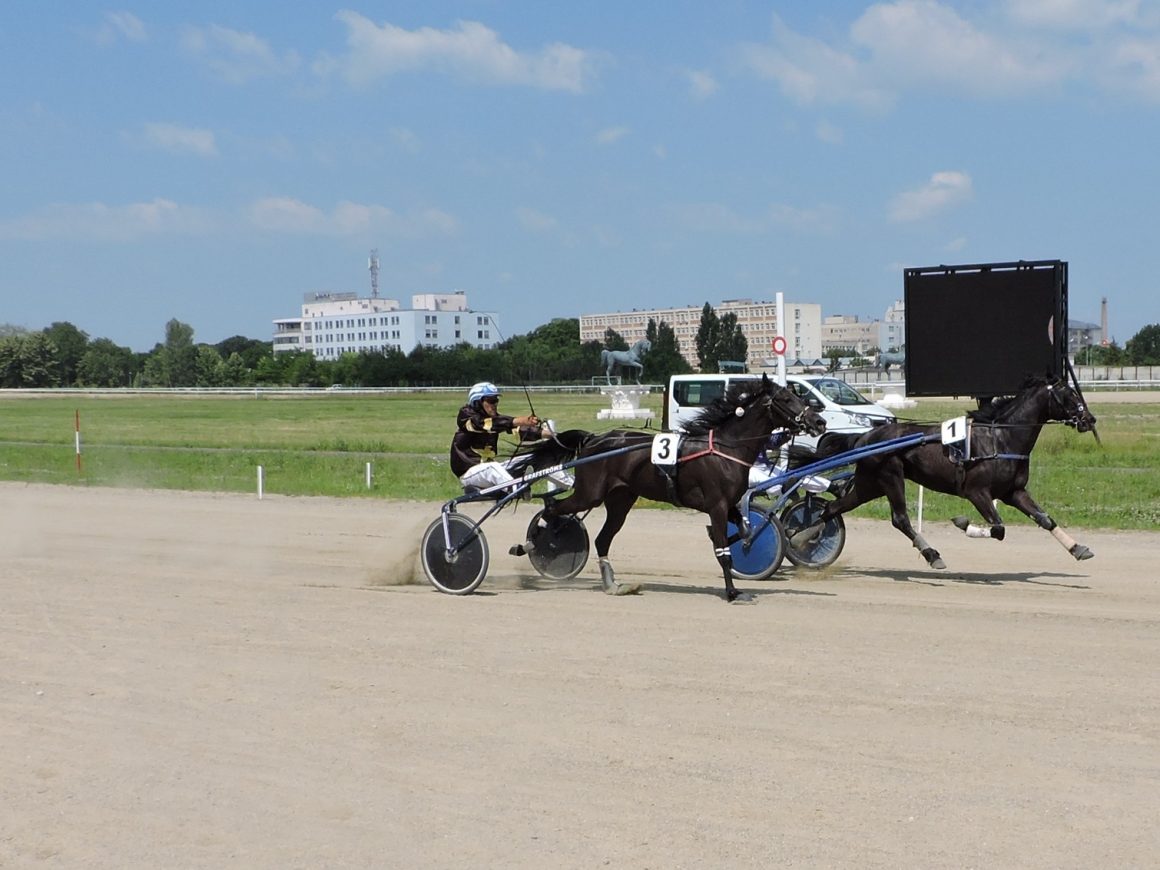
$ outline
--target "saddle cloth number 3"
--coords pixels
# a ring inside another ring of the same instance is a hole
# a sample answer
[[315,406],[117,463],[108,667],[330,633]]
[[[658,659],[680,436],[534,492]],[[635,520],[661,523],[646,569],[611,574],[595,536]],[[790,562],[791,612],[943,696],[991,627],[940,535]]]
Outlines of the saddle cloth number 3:
[[673,433],[659,433],[654,436],[651,447],[651,460],[654,465],[663,466],[673,466],[677,463],[680,435]]

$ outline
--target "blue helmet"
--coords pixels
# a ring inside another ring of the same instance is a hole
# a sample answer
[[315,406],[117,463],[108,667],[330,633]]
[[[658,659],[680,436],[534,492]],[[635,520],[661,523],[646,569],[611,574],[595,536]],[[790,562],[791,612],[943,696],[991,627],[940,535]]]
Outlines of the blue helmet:
[[470,389],[468,395],[468,404],[474,404],[487,397],[498,397],[502,394],[497,386],[490,382],[480,382],[473,385]]

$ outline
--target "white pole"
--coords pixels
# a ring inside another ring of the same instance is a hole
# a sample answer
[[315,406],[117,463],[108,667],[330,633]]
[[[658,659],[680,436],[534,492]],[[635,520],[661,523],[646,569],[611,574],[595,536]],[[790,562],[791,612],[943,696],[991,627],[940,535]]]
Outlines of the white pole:
[[371,489],[372,485],[372,465],[371,461],[366,463],[365,473],[366,485],[367,489]]
[[260,464],[257,468],[257,493],[259,501],[263,498],[264,486],[264,468]]
[[918,509],[917,530],[920,535],[922,533],[923,517],[924,487],[920,485],[918,493]]
[[[786,340],[786,353],[788,353],[788,339],[786,332],[784,317],[784,301],[783,292],[775,292],[775,314],[777,334]],[[777,364],[777,383],[782,386],[786,386],[786,370],[785,353],[776,354]]]

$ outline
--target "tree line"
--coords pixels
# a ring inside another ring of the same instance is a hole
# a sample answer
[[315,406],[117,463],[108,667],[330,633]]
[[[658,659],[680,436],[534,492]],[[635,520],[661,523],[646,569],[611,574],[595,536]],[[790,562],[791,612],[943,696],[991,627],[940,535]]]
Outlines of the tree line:
[[[0,324],[0,387],[241,387],[262,386],[325,387],[335,385],[370,387],[456,386],[486,379],[509,384],[587,384],[605,372],[600,360],[601,350],[627,350],[630,344],[613,329],[606,330],[603,341],[580,342],[579,319],[562,317],[486,350],[464,344],[449,348],[415,347],[409,354],[399,351],[348,353],[336,360],[319,360],[307,352],[273,353],[272,342],[234,336],[216,344],[195,343],[193,327],[173,318],[165,326],[165,339],[148,352],[137,353],[106,338],[93,339],[70,322],[57,322],[37,332]],[[701,372],[717,372],[722,362],[746,360],[749,346],[733,312],[719,317],[706,302],[696,337],[697,364]],[[1143,328],[1123,346],[1089,347],[1077,354],[1078,365],[1160,365],[1160,323]],[[694,371],[679,351],[675,330],[666,322],[649,319],[645,330],[652,347],[643,359],[645,383],[667,383],[669,376]]]
[[[272,342],[234,336],[216,344],[195,343],[193,327],[174,318],[165,325],[164,339],[147,352],[135,352],[106,338],[93,338],[70,322],[55,322],[39,332],[0,324],[0,388],[89,387],[102,388],[291,386],[295,387],[360,386],[410,387],[467,384],[484,378],[504,383],[585,384],[605,372],[600,360],[602,349],[627,350],[628,342],[614,330],[607,330],[602,341],[580,342],[579,319],[555,319],[524,335],[518,335],[489,350],[463,344],[449,348],[416,347],[408,353],[397,351],[348,353],[335,360],[322,360],[305,351],[274,353]],[[653,383],[665,383],[671,374],[692,371],[680,352],[672,326],[649,319],[646,332],[652,348],[644,359],[644,379]],[[713,314],[714,333],[727,336],[719,342],[697,342],[704,370],[716,370],[716,360],[735,354],[737,336],[726,316],[720,330]]]

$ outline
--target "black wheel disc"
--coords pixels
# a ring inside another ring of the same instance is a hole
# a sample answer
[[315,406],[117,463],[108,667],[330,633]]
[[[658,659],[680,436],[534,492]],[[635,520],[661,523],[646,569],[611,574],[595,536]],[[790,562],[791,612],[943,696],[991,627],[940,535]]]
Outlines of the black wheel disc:
[[539,511],[528,526],[527,539],[535,546],[528,554],[531,564],[540,575],[554,580],[565,580],[576,576],[585,567],[589,553],[589,538],[583,523],[574,515],[564,515],[551,518],[545,528],[538,525],[544,511]]
[[822,568],[834,562],[842,552],[846,537],[844,519],[840,516],[830,517],[821,530],[808,539],[799,537],[795,540],[791,537],[795,531],[809,526],[819,517],[829,499],[815,495],[789,503],[782,511],[781,521],[786,531],[786,556],[794,565],[811,568]]
[[450,541],[455,550],[454,556],[448,556],[444,532],[443,517],[436,519],[424,533],[421,546],[421,560],[424,571],[428,579],[438,590],[449,594],[462,595],[472,593],[485,577],[489,562],[488,545],[482,531],[468,518],[456,513],[448,513],[446,517]]

